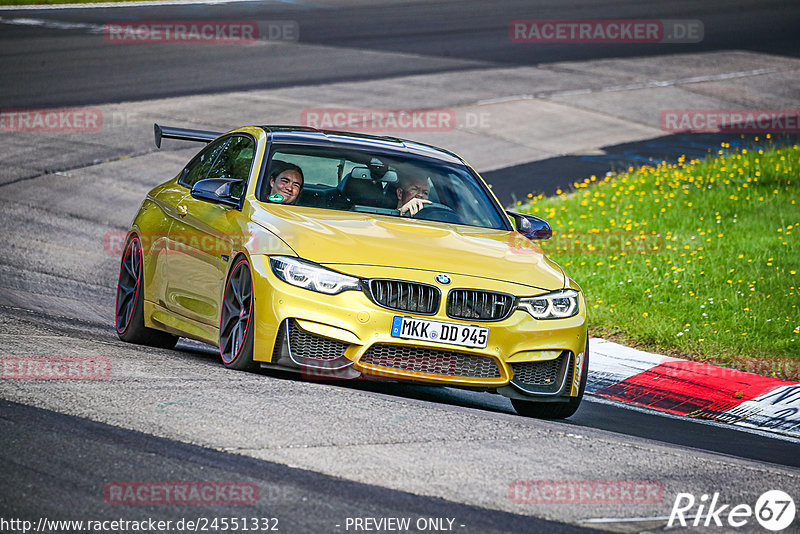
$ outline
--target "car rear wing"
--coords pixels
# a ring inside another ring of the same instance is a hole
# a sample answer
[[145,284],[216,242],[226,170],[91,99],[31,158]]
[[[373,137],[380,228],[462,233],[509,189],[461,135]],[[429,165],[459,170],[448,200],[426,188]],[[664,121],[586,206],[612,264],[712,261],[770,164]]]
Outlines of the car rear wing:
[[200,130],[163,126],[154,123],[155,144],[160,149],[162,138],[169,138],[208,143],[219,137],[223,133]]

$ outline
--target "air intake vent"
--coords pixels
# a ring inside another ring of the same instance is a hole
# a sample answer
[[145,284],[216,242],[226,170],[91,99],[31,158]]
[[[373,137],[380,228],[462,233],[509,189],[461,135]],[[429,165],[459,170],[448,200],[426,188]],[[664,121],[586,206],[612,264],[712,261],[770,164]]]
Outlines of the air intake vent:
[[440,294],[438,288],[428,285],[404,281],[381,279],[374,279],[369,281],[369,287],[373,300],[379,305],[393,310],[426,315],[433,315],[439,310]]
[[[571,387],[571,376],[572,360],[570,351],[564,351],[556,358],[551,360],[515,363],[510,364],[513,371],[512,383],[525,391],[536,393],[552,394],[560,392],[563,384],[567,388]],[[568,375],[565,380],[565,374]]]
[[298,327],[294,320],[290,319],[287,321],[289,329],[289,339],[291,355],[295,360],[308,360],[333,361],[343,357],[344,353],[349,345],[345,343],[316,335],[305,331]]
[[479,290],[463,289],[455,289],[450,291],[447,302],[447,315],[452,318],[471,320],[494,321],[505,319],[513,310],[514,297],[504,294]]
[[501,378],[500,369],[494,359],[478,355],[466,354],[440,350],[401,345],[375,344],[369,348],[360,360],[360,363],[373,365],[424,374],[434,374],[463,377],[496,378]]

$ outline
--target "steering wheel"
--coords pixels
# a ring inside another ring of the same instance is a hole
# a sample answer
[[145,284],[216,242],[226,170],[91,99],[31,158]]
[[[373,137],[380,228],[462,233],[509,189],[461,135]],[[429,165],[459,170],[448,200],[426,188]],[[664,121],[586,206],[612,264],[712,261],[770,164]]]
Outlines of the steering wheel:
[[429,204],[425,204],[423,208],[414,215],[413,218],[450,223],[463,223],[460,215],[450,207],[443,204],[433,202]]

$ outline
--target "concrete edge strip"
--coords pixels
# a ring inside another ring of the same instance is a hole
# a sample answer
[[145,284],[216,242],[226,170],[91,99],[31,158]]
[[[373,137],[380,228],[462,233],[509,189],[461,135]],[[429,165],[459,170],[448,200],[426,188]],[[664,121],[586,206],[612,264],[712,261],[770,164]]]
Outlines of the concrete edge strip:
[[[729,72],[699,76],[676,78],[664,80],[654,80],[595,88],[541,91],[536,93],[515,95],[480,100],[476,105],[488,105],[513,101],[528,100],[600,93],[617,92],[676,86],[717,81],[722,81],[788,71],[797,70],[793,65],[784,67],[773,67],[743,71]],[[548,64],[543,64],[539,68],[546,69]]]
[[800,383],[771,378],[752,373],[650,353],[598,338],[590,338],[590,366],[586,392],[615,401],[630,403],[669,413],[796,437],[800,437]]

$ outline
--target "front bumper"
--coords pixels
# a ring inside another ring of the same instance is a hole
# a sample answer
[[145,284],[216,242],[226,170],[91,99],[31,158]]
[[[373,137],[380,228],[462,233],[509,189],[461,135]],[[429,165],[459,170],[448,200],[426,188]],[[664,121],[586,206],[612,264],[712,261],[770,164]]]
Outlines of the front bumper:
[[[548,398],[578,395],[582,360],[586,342],[585,306],[582,296],[578,315],[565,319],[536,320],[523,310],[516,310],[503,320],[484,322],[454,319],[446,316],[444,297],[436,314],[423,316],[382,308],[361,291],[346,291],[337,295],[327,295],[295,287],[280,280],[272,273],[267,256],[253,257],[256,330],[254,344],[254,361],[295,368],[312,378],[371,378],[412,381],[462,387],[508,390],[523,396]],[[469,348],[437,342],[402,339],[390,335],[393,318],[402,315],[460,324],[479,324],[490,329],[486,349]],[[430,272],[394,269],[394,278],[430,284]],[[475,287],[476,281],[473,277],[451,274],[452,284],[440,288],[444,296],[449,288]],[[481,290],[509,292],[509,283],[481,280]]]

